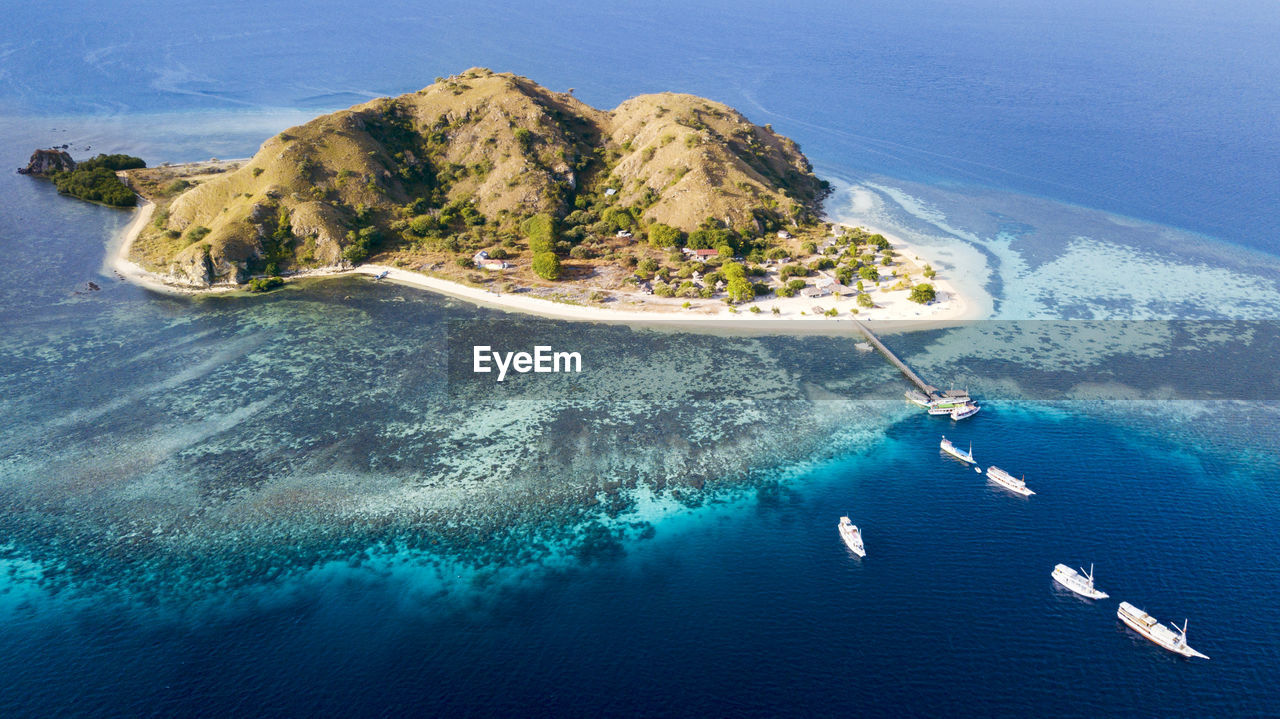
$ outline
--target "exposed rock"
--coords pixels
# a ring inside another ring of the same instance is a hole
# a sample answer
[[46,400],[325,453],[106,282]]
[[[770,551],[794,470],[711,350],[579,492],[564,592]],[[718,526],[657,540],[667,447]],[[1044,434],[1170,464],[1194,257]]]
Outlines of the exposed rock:
[[58,172],[70,171],[75,169],[77,164],[66,150],[54,149],[39,149],[33,152],[27,167],[18,169],[17,173],[22,174],[40,176],[48,176]]
[[178,253],[169,269],[169,274],[175,279],[184,284],[207,286],[212,282],[214,274],[212,260],[207,246],[191,246]]
[[335,228],[342,227],[343,216],[330,205],[320,202],[308,202],[296,206],[291,216],[291,225],[294,235],[303,239],[304,245],[308,237],[313,239],[315,244],[311,263],[321,267],[338,266],[344,264],[342,257],[342,236],[335,233]]

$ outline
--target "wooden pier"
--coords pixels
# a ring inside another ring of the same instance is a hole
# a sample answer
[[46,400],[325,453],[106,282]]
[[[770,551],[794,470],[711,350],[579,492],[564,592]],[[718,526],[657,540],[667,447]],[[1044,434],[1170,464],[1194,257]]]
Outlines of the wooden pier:
[[926,382],[890,350],[883,343],[866,324],[855,318],[854,323],[871,345],[875,348],[899,370],[909,380],[914,384],[927,396],[931,398],[943,398],[944,393]]

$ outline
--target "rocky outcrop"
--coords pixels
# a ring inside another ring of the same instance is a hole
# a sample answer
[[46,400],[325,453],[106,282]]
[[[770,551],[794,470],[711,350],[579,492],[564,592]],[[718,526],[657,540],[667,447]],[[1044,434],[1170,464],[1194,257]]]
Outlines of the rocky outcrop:
[[58,172],[62,172],[74,170],[78,166],[67,151],[56,149],[39,149],[34,151],[27,166],[16,171],[20,174],[39,176],[48,176]]
[[219,284],[241,284],[248,281],[250,274],[244,261],[236,261],[224,256],[213,257],[210,246],[204,242],[188,247],[177,254],[167,270],[171,279],[179,284],[203,287]]

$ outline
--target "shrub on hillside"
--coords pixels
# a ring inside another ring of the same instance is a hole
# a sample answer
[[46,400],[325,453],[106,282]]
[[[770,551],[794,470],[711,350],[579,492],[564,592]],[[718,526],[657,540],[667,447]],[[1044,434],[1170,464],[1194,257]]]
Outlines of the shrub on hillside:
[[560,277],[561,271],[561,265],[558,257],[553,252],[542,252],[534,256],[532,263],[532,269],[539,276],[548,280],[556,280]]

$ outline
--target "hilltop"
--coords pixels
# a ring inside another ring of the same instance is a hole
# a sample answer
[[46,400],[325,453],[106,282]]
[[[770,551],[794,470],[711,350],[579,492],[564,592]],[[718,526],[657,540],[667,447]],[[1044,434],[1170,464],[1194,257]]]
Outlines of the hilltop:
[[720,254],[761,257],[786,239],[815,231],[827,184],[816,177],[797,144],[722,104],[689,95],[665,93],[633,97],[609,112],[592,108],[568,93],[552,92],[524,77],[475,68],[404,96],[379,99],[320,117],[268,139],[250,160],[194,173],[164,167],[125,172],[130,185],[157,204],[154,219],[133,242],[131,259],[171,281],[199,287],[314,269],[340,269],[372,259],[474,282],[473,257],[504,270],[506,277],[535,283],[607,275],[622,278],[649,256],[664,257],[682,246],[723,250]]

